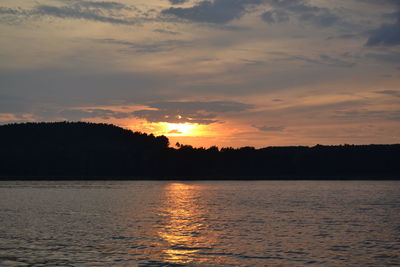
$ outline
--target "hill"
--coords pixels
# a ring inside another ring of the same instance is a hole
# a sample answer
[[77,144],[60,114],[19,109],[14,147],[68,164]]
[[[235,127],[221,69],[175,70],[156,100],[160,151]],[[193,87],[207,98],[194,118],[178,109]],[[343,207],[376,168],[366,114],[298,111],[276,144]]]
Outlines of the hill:
[[355,145],[298,147],[271,147],[256,149],[252,147],[235,148],[194,148],[190,146],[181,145],[176,149],[169,147],[168,137],[129,131],[111,124],[99,124],[80,122],[56,122],[52,123],[29,123],[0,125],[0,178],[5,179],[345,179],[369,179],[373,178],[400,179],[400,145]]
[[58,122],[56,123],[35,123],[13,124],[0,126],[0,145],[2,149],[0,153],[0,175],[5,176],[50,177],[54,176],[75,177],[117,176],[138,175],[153,175],[153,164],[161,160],[161,156],[168,150],[168,139],[163,136],[158,137],[128,130],[113,125],[78,122]]

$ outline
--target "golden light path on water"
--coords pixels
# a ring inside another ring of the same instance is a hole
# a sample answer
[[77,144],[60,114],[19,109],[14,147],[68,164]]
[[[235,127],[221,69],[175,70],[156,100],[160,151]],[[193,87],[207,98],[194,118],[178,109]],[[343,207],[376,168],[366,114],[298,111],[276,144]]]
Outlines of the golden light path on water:
[[[201,191],[205,189],[198,185],[191,185],[179,183],[171,183],[166,186],[165,191],[166,196],[162,211],[166,217],[165,227],[159,230],[158,234],[167,244],[168,248],[163,251],[167,256],[169,261],[180,264],[192,262],[196,258],[197,263],[205,262],[205,258],[201,259],[197,253],[201,250],[206,250],[211,249],[216,242],[216,237],[206,230],[207,226],[204,220],[208,218],[206,208],[201,203]],[[207,235],[203,234],[207,231]]]

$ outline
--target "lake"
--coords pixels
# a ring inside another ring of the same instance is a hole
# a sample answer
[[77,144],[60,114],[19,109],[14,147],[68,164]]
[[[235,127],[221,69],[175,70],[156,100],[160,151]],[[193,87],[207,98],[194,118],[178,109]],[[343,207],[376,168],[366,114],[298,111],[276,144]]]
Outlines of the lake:
[[202,181],[194,182],[160,181],[1,181],[0,189],[0,266],[391,266],[400,265],[400,182],[394,181]]

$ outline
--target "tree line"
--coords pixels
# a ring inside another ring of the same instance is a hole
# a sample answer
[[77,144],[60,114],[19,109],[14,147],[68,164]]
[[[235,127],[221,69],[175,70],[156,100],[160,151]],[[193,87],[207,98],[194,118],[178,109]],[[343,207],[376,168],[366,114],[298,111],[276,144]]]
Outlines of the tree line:
[[219,148],[215,146],[208,148],[196,148],[189,145],[177,144],[176,148],[170,147],[168,137],[131,131],[113,125],[82,122],[55,122],[51,123],[29,123],[0,125],[0,179],[185,179],[317,179],[400,179],[400,144],[384,145],[346,145],[330,146],[318,145],[311,147],[303,146],[254,148],[250,147],[233,148],[229,147]]

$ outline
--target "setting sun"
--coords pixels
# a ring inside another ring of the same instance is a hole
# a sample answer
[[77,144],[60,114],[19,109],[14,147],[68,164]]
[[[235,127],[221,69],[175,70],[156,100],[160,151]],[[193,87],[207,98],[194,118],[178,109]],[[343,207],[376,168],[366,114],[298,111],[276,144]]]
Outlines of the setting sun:
[[191,135],[195,135],[195,131],[197,127],[197,125],[196,124],[184,123],[165,123],[166,129],[166,134],[171,135],[182,135],[186,136]]
[[158,122],[160,123],[156,123],[146,124],[143,130],[145,131],[147,130],[152,132],[157,135],[164,135],[173,137],[174,136],[199,136],[203,134],[202,132],[204,127],[202,125],[190,123],[178,123]]

